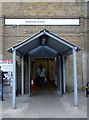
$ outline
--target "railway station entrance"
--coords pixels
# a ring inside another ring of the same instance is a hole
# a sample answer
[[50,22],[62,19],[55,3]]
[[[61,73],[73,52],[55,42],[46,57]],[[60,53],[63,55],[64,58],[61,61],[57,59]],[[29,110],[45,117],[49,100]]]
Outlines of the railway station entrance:
[[[20,57],[21,61],[21,94],[24,95],[24,87],[25,79],[24,75],[27,74],[28,76],[28,90],[29,98],[31,95],[31,86],[30,88],[31,80],[31,76],[36,76],[36,72],[38,67],[41,63],[43,64],[46,70],[46,78],[48,82],[54,81],[54,83],[56,86],[58,95],[60,96],[64,93],[66,93],[66,71],[65,67],[67,56],[73,54],[73,68],[74,92],[74,106],[78,106],[78,99],[77,82],[77,71],[76,56],[76,52],[80,51],[80,49],[78,47],[71,43],[59,37],[45,29],[44,29],[33,36],[16,45],[15,45],[7,50],[7,51],[12,53],[13,55],[13,92],[12,102],[13,108],[16,108],[16,85],[17,80],[16,69],[16,55],[18,55]],[[27,69],[26,74],[24,70],[25,66],[24,65],[25,61],[24,56],[27,56]]]

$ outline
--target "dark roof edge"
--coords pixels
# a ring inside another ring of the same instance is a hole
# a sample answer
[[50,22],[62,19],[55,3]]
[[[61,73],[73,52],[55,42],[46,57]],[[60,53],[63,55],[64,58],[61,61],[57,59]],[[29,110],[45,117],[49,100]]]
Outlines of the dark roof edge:
[[43,32],[45,35],[45,32],[47,32],[52,35],[61,40],[68,44],[69,44],[74,47],[77,47],[77,51],[77,52],[81,50],[81,49],[76,46],[76,45],[73,44],[68,41],[67,41],[64,39],[63,39],[56,35],[51,32],[50,32],[46,29],[44,29],[42,30],[28,38],[17,44],[12,47],[7,49],[7,50],[5,51],[10,52],[12,53],[12,49],[17,47],[23,44],[36,36]]

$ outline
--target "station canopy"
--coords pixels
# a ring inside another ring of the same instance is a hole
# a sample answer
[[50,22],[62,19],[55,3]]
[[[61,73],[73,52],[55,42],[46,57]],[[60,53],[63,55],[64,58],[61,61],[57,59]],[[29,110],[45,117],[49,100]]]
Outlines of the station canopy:
[[78,47],[71,43],[59,37],[45,29],[43,29],[43,30],[39,32],[31,37],[15,45],[7,50],[8,52],[13,53],[13,49],[17,50],[16,51],[16,54],[21,56],[25,56],[23,55],[27,54],[31,57],[43,57],[41,58],[50,57],[55,57],[63,55],[69,56],[68,55],[72,54],[73,50],[73,48],[75,48],[77,52],[81,50]]

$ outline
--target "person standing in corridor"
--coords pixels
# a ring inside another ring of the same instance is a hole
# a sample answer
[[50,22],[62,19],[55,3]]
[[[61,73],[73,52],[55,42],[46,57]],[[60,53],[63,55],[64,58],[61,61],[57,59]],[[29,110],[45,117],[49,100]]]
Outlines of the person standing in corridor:
[[38,78],[39,80],[40,86],[44,86],[45,80],[46,71],[45,70],[43,66],[44,65],[40,65],[40,66],[37,71]]

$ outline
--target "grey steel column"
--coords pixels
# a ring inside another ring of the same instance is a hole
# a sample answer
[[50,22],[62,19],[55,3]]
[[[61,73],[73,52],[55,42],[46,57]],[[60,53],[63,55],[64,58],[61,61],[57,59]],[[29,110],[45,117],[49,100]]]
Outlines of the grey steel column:
[[60,95],[59,88],[59,57],[57,57],[57,62],[56,67],[57,71],[56,69],[57,79],[57,91],[58,95]]
[[30,88],[31,90],[30,85],[30,67],[31,69],[30,64],[30,59],[29,57],[28,66],[28,72],[29,70],[28,75],[29,73],[28,82],[28,87],[29,91],[28,89],[29,93],[29,98],[31,96],[30,91],[31,91]]
[[23,96],[24,94],[24,56],[21,57],[21,63],[22,61],[21,66],[21,71],[22,79],[21,84],[22,85],[21,89],[22,87],[21,92]]
[[61,57],[58,57],[57,60],[58,61],[57,64],[58,62],[57,67],[57,92],[60,97],[62,95],[62,91],[61,80]]
[[73,51],[73,66],[74,78],[74,106],[77,107],[78,105],[78,97],[77,84],[77,69],[76,56],[76,48],[74,48]]
[[12,105],[15,110],[16,107],[16,51],[17,50],[13,49],[13,81],[12,94]]
[[59,67],[60,65],[60,95],[62,95],[62,67],[61,69],[62,65],[61,66],[62,62],[62,57],[60,55],[59,63],[60,61],[59,65],[60,63]]
[[65,94],[66,90],[66,80],[65,79],[66,75],[65,71],[66,73],[65,69],[66,63],[64,55],[63,57],[63,90]]

